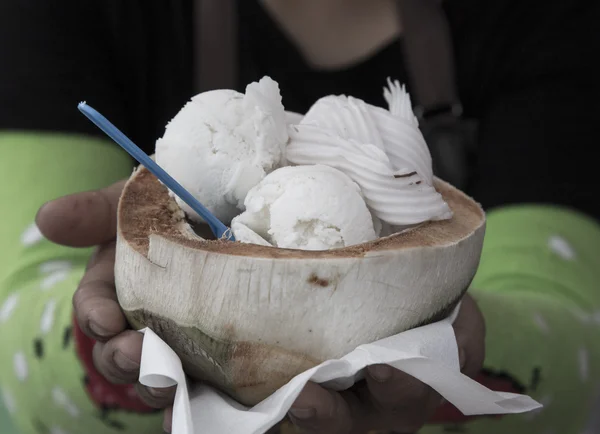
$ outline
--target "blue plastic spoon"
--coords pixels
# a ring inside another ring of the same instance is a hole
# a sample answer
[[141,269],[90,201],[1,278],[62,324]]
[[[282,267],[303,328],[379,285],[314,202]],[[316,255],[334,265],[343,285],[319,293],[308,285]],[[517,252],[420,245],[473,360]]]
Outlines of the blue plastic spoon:
[[78,106],[79,110],[99,128],[141,164],[143,165],[193,210],[204,219],[217,239],[224,239],[235,241],[232,231],[218,219],[191,194],[154,161],[115,126],[102,115],[83,101]]

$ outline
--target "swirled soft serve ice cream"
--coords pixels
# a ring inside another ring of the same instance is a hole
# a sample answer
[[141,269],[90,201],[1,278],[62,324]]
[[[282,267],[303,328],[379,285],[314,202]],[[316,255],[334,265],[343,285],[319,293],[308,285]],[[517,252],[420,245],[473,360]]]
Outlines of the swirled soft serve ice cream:
[[290,128],[290,142],[285,150],[289,163],[301,165],[314,164],[325,164],[338,169],[345,173],[361,187],[367,204],[376,216],[384,222],[394,226],[408,226],[431,220],[442,220],[452,217],[450,208],[433,186],[433,178],[431,157],[412,110],[409,97],[404,88],[397,83],[390,83],[385,93],[390,109],[386,110],[366,103],[353,97],[339,96],[329,96],[321,99],[314,105],[299,124]]

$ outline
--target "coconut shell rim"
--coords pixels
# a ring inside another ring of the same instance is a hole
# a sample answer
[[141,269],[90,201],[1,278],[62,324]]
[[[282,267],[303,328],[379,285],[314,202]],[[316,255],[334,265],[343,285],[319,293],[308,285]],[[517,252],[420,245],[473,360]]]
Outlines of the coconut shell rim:
[[191,249],[219,254],[269,259],[334,259],[363,257],[384,252],[410,250],[416,248],[440,248],[452,246],[470,237],[485,227],[486,220],[485,213],[478,203],[461,191],[438,178],[434,178],[434,186],[451,208],[454,214],[451,219],[438,221],[429,221],[404,231],[361,244],[336,249],[320,251],[290,249],[235,242],[224,240],[206,240],[195,234],[191,227],[186,221],[184,213],[162,183],[144,167],[140,167],[135,170],[123,189],[118,206],[118,237],[127,242],[133,249],[147,257],[151,235],[158,235],[170,241]]

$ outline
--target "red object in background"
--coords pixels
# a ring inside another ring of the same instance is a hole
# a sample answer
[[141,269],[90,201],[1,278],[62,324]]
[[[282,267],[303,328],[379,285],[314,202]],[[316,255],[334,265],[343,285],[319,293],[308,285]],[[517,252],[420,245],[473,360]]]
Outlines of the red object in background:
[[92,354],[95,341],[84,334],[79,327],[76,320],[74,318],[73,327],[73,333],[76,352],[82,364],[87,376],[87,381],[86,386],[89,397],[99,408],[108,408],[140,413],[148,413],[156,410],[144,404],[137,394],[133,385],[114,385],[107,380],[97,371],[93,362]]

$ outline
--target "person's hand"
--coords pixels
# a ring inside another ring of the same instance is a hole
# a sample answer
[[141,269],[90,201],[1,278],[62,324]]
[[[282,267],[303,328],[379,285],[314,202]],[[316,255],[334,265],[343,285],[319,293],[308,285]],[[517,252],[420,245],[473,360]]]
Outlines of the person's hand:
[[122,181],[102,190],[80,193],[60,198],[46,204],[40,209],[35,221],[43,235],[49,240],[62,245],[74,247],[85,247],[98,246],[74,295],[73,302],[76,317],[81,330],[88,336],[97,341],[93,353],[94,363],[99,372],[115,384],[137,384],[136,388],[143,401],[151,407],[164,408],[171,405],[174,395],[174,389],[151,389],[138,384],[138,380],[143,336],[139,333],[129,329],[126,319],[118,303],[115,288],[114,271],[118,200],[125,183]]
[[[368,367],[364,382],[347,391],[338,393],[323,388],[313,383],[308,383],[290,411],[290,419],[303,432],[318,434],[364,434],[371,430],[393,431],[400,433],[413,433],[418,431],[432,416],[442,401],[441,397],[427,385],[404,373],[384,365]],[[483,317],[475,302],[470,296],[466,296],[454,325],[459,351],[459,356],[462,372],[472,377],[476,376],[482,368],[484,352],[485,327]]]

